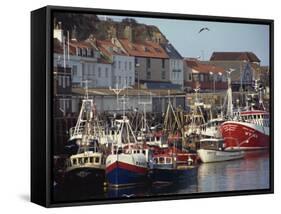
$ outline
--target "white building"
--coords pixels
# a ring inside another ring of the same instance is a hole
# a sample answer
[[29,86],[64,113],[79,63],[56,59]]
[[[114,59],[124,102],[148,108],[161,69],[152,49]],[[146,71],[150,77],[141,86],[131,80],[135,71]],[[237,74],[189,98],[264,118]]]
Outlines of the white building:
[[121,48],[117,46],[118,40],[113,38],[110,42],[110,40],[104,40],[102,41],[100,40],[96,42],[97,46],[102,53],[102,54],[108,58],[112,61],[112,87],[119,86],[117,87],[122,87],[133,86],[135,83],[135,60],[133,56],[130,56]]
[[79,42],[75,40],[67,41],[63,44],[56,39],[54,41],[54,65],[64,67],[64,66],[72,68],[72,87],[84,87],[86,79],[88,82],[88,87],[107,87],[111,86],[112,82],[112,66],[110,62],[106,60],[101,56],[99,52],[91,43],[87,41]]

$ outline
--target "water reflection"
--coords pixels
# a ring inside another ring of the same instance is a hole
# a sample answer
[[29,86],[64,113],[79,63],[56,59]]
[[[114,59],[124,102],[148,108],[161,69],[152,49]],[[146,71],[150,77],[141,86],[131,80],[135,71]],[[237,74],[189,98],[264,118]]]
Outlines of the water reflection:
[[267,151],[262,153],[248,153],[245,159],[215,163],[201,164],[198,171],[198,192],[206,192],[239,190],[262,189],[269,188],[269,159]]
[[185,194],[203,192],[214,192],[240,190],[263,189],[269,188],[269,157],[268,152],[251,152],[246,155],[245,159],[222,162],[201,164],[198,168],[198,170],[195,176],[180,180],[173,183],[151,183],[144,186],[137,186],[130,188],[113,189],[111,188],[103,188],[97,189],[90,186],[79,187],[74,185],[71,187],[57,186],[54,190],[54,201],[71,201],[96,199],[113,198],[126,198],[163,195],[176,194]]

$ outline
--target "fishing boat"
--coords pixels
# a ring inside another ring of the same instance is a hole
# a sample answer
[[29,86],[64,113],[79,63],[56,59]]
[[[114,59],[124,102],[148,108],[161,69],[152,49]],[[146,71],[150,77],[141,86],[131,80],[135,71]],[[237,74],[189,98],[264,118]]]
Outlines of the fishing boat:
[[221,134],[224,139],[226,149],[238,149],[249,150],[268,149],[269,145],[269,113],[265,109],[263,104],[262,95],[262,89],[257,89],[257,85],[255,90],[259,90],[259,109],[254,109],[253,105],[247,105],[246,108],[241,110],[239,109],[235,112],[233,112],[232,107],[232,100],[230,79],[229,77],[228,98],[228,120],[221,124],[220,129]]
[[218,117],[218,118],[211,119],[207,122],[200,126],[200,133],[203,138],[219,138],[221,137],[220,126],[226,120],[222,117]]
[[196,150],[202,162],[206,163],[213,162],[227,161],[236,159],[240,159],[244,157],[245,153],[244,151],[240,150],[224,150],[224,141],[223,139],[213,138],[206,138],[200,140],[200,149]]
[[76,124],[75,126],[69,129],[69,138],[65,146],[65,150],[67,154],[72,155],[78,152],[80,146],[83,146],[82,138],[85,137],[85,133],[87,133],[88,147],[91,150],[95,146],[97,141],[99,144],[106,145],[109,141],[109,139],[105,137],[105,132],[102,126],[97,113],[95,104],[93,100],[89,99],[88,90],[88,81],[85,81],[85,97],[82,101],[82,103]]
[[239,113],[240,117],[235,120],[230,120],[223,123],[220,128],[223,137],[225,141],[226,149],[237,149],[250,150],[267,149],[269,146],[269,113],[265,111],[257,110],[251,110],[249,111],[244,111]]
[[196,154],[190,154],[186,152],[175,153],[175,151],[171,152],[173,151],[165,149],[153,155],[153,163],[150,170],[149,176],[152,181],[157,183],[160,182],[177,182],[183,180],[187,180],[196,177],[197,173],[197,167]]
[[102,187],[105,179],[105,158],[102,152],[84,151],[86,152],[81,152],[75,155],[72,155],[67,163],[66,173],[65,176],[66,184],[70,184],[81,186],[81,184],[84,185],[89,185],[93,186]]
[[147,155],[145,152],[146,151],[141,144],[138,144],[135,136],[130,125],[130,122],[124,114],[122,119],[117,121],[117,122],[121,124],[119,132],[121,133],[121,142],[117,142],[112,148],[111,154],[107,156],[106,163],[106,177],[107,181],[111,187],[120,187],[136,185],[144,183],[147,177],[148,168]]
[[65,184],[74,185],[78,187],[87,186],[89,185],[102,187],[105,177],[105,155],[103,151],[98,142],[98,133],[96,127],[92,124],[97,119],[93,100],[89,99],[87,89],[86,91],[86,97],[82,100],[82,104],[76,126],[72,135],[78,148],[77,153],[70,155],[67,161],[67,165],[65,173]]

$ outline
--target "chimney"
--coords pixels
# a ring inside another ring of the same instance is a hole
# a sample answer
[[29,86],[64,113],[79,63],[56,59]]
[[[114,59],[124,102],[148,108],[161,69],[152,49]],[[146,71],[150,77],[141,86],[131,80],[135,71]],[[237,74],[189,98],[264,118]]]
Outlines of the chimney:
[[108,36],[107,34],[108,38],[109,39],[116,38],[117,36],[116,28],[114,26],[110,26],[109,30],[107,32]]
[[58,29],[62,29],[62,22],[58,22]]
[[59,40],[61,42],[63,42],[63,38],[64,34],[63,36],[62,24],[63,23],[59,22],[58,23],[54,29],[53,32],[53,38],[55,38]]
[[71,40],[73,41],[77,41],[77,33],[76,26],[75,24],[71,32]]
[[132,35],[132,30],[131,26],[127,25],[126,27],[125,25],[124,33],[124,37],[130,41],[131,42],[132,42],[132,38],[133,40]]

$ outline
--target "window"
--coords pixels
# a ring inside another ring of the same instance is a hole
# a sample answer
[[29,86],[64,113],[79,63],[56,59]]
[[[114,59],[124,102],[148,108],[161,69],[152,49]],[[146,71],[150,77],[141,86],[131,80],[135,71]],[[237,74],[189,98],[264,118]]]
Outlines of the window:
[[154,48],[155,51],[159,53],[161,53],[161,49],[157,48]]
[[69,108],[70,101],[68,100],[64,101],[66,102],[66,109],[70,109]]
[[132,78],[133,77],[129,76],[129,85],[132,85]]
[[69,87],[70,85],[70,77],[68,75],[66,78],[66,86]]
[[116,80],[117,79],[115,75],[113,77],[113,84],[115,85],[117,83]]
[[74,166],[75,165],[77,164],[77,159],[73,159],[72,161]]
[[204,80],[204,75],[202,73],[200,76],[200,81],[203,82]]
[[83,62],[82,67],[82,75],[84,79],[85,73],[85,64]]
[[125,70],[127,70],[127,62],[126,61],[124,62],[125,66]]
[[96,65],[94,64],[92,64],[92,76],[95,76],[96,75],[95,72]]
[[59,75],[58,78],[58,85],[61,86],[62,84],[62,76]]
[[82,158],[78,158],[78,163],[80,164],[84,163],[82,161]]
[[65,76],[62,76],[62,87],[65,88],[66,87],[66,83]]
[[91,73],[91,64],[87,64],[87,75],[89,76]]
[[154,161],[157,165],[158,161],[158,158],[154,158]]
[[83,48],[81,48],[81,56],[84,56],[85,52]]
[[132,62],[130,60],[129,65],[129,70],[133,69],[132,68]]
[[118,69],[121,69],[121,61],[118,61]]
[[135,64],[136,66],[139,62],[138,63],[138,59],[139,58],[135,57]]
[[98,76],[100,79],[101,75],[101,67],[98,67]]
[[146,60],[147,64],[147,68],[150,68],[151,66],[151,62],[150,58],[147,58]]
[[118,84],[121,85],[121,76],[119,76],[119,80]]
[[164,69],[161,73],[161,77],[162,79],[166,79],[166,74]]
[[93,163],[93,157],[90,157],[90,163]]
[[72,68],[72,74],[73,76],[77,76],[77,65],[73,65]]
[[151,72],[148,71],[147,74],[147,78],[148,80],[151,79]]
[[190,82],[192,79],[192,74],[190,74],[188,75]]
[[101,158],[97,157],[95,159],[95,163],[99,163],[100,159]]
[[106,66],[105,71],[105,77],[108,78],[108,68]]
[[84,163],[88,163],[88,158],[84,158]]
[[168,164],[172,162],[171,159],[172,158],[166,158],[166,163]]
[[165,59],[162,59],[162,68],[165,68]]

